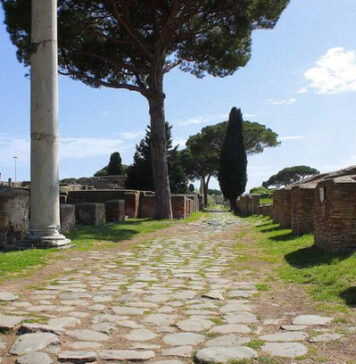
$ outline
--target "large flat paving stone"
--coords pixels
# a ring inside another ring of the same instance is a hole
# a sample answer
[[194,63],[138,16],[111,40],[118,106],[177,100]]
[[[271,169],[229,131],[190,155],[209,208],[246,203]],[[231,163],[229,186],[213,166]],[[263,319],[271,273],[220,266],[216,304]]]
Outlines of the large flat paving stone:
[[324,333],[326,334],[321,334],[313,337],[308,340],[308,342],[314,343],[321,342],[328,342],[337,340],[342,338],[343,336],[343,335],[335,333]]
[[9,302],[17,300],[19,298],[18,295],[14,294],[10,292],[5,292],[1,291],[0,294],[0,303],[1,301],[5,302]]
[[33,352],[28,354],[27,354],[18,358],[17,357],[16,364],[49,364],[53,363],[52,359],[46,353],[38,352]]
[[241,346],[237,346],[235,347],[209,347],[198,350],[195,356],[196,360],[201,363],[208,363],[206,364],[215,363],[227,363],[244,359],[250,359],[257,358],[258,356],[257,352],[250,348]]
[[194,333],[176,333],[174,334],[170,334],[166,335],[163,339],[163,342],[167,344],[168,345],[175,346],[196,345],[202,343],[205,339],[206,338],[202,335]]
[[271,355],[274,356],[286,357],[290,358],[294,358],[294,357],[306,355],[308,351],[307,347],[300,343],[290,342],[292,343],[267,343],[261,347],[262,351],[266,352]]
[[234,313],[225,315],[224,318],[228,324],[251,324],[256,323],[258,322],[257,318],[254,314],[246,312],[241,312],[243,313]]
[[157,325],[170,325],[174,323],[177,319],[177,316],[175,315],[171,315],[160,313],[158,314],[150,314],[146,316],[142,322]]
[[0,331],[8,331],[12,329],[22,321],[24,320],[24,317],[19,316],[15,316],[5,315],[0,314]]
[[213,322],[209,320],[200,319],[196,318],[197,319],[189,319],[180,321],[176,323],[176,325],[180,330],[190,332],[199,332],[207,330],[214,326]]
[[219,334],[223,334],[242,333],[248,333],[252,330],[249,327],[243,324],[225,324],[227,325],[222,325],[216,326],[210,330],[210,333]]
[[69,330],[65,332],[66,335],[81,341],[89,341],[100,342],[109,340],[109,336],[103,333],[92,330],[84,329],[82,330]]
[[10,350],[10,354],[17,355],[24,355],[31,352],[38,351],[44,349],[50,345],[56,345],[60,343],[59,337],[57,335],[49,333],[33,333],[29,334],[25,334],[18,337]]
[[95,352],[87,351],[64,351],[58,355],[58,358],[59,362],[64,362],[77,363],[79,364],[84,363],[82,364],[94,362],[96,361],[96,354]]
[[99,355],[102,360],[112,360],[123,361],[143,361],[151,359],[155,357],[155,353],[153,351],[149,350],[104,350],[99,352]]
[[248,337],[239,336],[235,334],[228,334],[230,335],[225,335],[221,336],[211,339],[204,343],[204,346],[209,347],[216,346],[223,347],[227,347],[231,346],[232,347],[242,345],[248,343],[251,339],[252,338]]
[[163,349],[162,355],[167,356],[190,357],[188,358],[190,358],[193,352],[193,347],[188,345],[184,346],[180,346],[164,350]]
[[332,317],[324,317],[316,315],[299,315],[293,320],[293,324],[296,325],[305,325],[307,326],[312,325],[326,325],[330,323],[333,319]]
[[149,330],[145,329],[136,329],[138,330],[133,330],[128,334],[124,335],[124,338],[131,341],[147,341],[152,340],[157,337],[157,334]]
[[273,334],[264,335],[259,337],[260,340],[271,342],[286,342],[301,341],[305,340],[307,336],[306,333],[302,332],[294,331],[288,331],[284,332],[280,332]]

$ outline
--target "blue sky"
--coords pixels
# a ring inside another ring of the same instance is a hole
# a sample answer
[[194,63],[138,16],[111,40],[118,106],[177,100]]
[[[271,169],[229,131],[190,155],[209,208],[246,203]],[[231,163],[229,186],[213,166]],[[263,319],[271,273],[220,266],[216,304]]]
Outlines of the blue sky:
[[[278,133],[282,142],[280,147],[266,150],[263,154],[250,157],[248,167],[248,188],[259,185],[271,175],[285,167],[304,164],[326,171],[348,166],[356,163],[356,0],[292,0],[274,30],[257,30],[253,36],[252,58],[246,67],[237,71],[233,76],[221,79],[208,76],[201,80],[176,70],[165,77],[166,107],[166,118],[173,126],[174,140],[182,146],[189,135],[196,133],[204,126],[225,120],[231,106],[241,107],[245,119],[263,123]],[[149,120],[146,100],[140,95],[126,90],[94,89],[64,77],[60,77],[60,177],[89,176],[107,164],[110,153],[119,150],[126,165],[131,163],[136,143],[141,139]],[[24,75],[29,72],[17,61],[14,48],[3,24],[3,13],[0,9],[0,171],[4,179],[14,176],[14,156],[18,156],[18,179],[29,180],[29,174],[30,82]],[[217,187],[217,182],[213,181],[211,187]]]

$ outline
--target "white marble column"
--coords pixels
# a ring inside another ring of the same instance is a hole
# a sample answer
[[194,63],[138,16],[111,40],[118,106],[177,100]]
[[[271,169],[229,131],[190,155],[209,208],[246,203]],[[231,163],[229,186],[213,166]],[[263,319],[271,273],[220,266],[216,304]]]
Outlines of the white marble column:
[[63,247],[71,242],[59,233],[60,224],[59,207],[59,182],[58,159],[58,75],[57,42],[57,0],[32,0],[32,32],[33,54],[31,58],[31,195],[30,224],[28,240],[31,245],[39,247]]

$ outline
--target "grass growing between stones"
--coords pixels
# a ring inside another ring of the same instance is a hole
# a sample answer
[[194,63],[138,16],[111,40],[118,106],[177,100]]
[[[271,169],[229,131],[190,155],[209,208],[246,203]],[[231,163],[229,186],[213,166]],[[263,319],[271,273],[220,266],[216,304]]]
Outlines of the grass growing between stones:
[[[253,227],[252,231],[246,231],[246,238],[251,238],[257,242],[257,246],[262,248],[264,253],[263,259],[274,265],[281,278],[287,282],[293,282],[302,285],[316,299],[321,301],[352,306],[356,304],[356,252],[352,255],[335,255],[323,252],[314,247],[313,234],[307,234],[300,236],[293,235],[291,230],[280,228],[278,224],[274,224],[270,218],[262,218],[254,216],[243,219],[250,222]],[[342,306],[335,306],[336,310],[342,310]]]

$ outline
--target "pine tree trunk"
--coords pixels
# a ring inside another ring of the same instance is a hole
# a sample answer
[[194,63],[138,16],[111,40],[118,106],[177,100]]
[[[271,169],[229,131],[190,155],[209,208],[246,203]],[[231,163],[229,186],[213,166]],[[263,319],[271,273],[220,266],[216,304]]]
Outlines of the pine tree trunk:
[[237,203],[236,199],[230,199],[230,208],[232,212],[237,213]]
[[157,83],[155,89],[151,93],[148,99],[149,105],[150,120],[151,128],[151,149],[152,167],[154,187],[156,196],[156,218],[161,219],[172,219],[172,211],[170,190],[167,161],[166,138],[165,122],[164,99],[165,97],[163,93],[163,76]]

